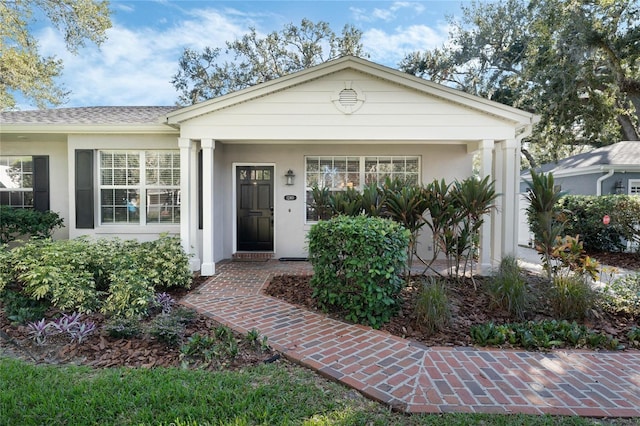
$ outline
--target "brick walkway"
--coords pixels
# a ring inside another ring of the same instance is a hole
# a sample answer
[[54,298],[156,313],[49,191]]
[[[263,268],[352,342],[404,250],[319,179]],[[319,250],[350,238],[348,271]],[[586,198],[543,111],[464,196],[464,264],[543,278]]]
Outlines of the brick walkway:
[[480,349],[468,347],[449,348],[429,347],[363,326],[347,324],[294,306],[261,293],[262,287],[273,274],[311,274],[308,262],[264,262],[224,262],[217,265],[217,275],[185,298],[181,302],[242,333],[255,328],[268,337],[270,345],[290,359],[353,388],[367,396],[405,412],[422,413],[462,412],[552,414],[597,417],[640,417],[640,351],[613,352],[571,351],[554,351],[550,353]]

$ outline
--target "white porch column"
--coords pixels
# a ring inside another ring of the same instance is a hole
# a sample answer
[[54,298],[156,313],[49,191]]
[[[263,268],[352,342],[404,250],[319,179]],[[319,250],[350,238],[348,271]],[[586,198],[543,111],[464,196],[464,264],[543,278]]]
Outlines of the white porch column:
[[203,157],[202,166],[202,193],[203,215],[203,242],[201,275],[206,276],[210,276],[215,274],[214,250],[214,214],[213,210],[214,206],[214,159],[215,141],[212,139],[201,139],[201,145]]
[[502,165],[503,184],[502,189],[503,198],[502,233],[502,256],[508,255],[517,256],[517,252],[519,191],[520,156],[518,143],[516,139],[508,139],[502,143],[503,158]]
[[[480,257],[479,262],[480,272],[489,270],[492,265],[492,249],[491,245],[492,227],[492,216],[490,212],[489,214],[484,215],[484,221],[480,233]],[[480,177],[484,178],[488,176],[490,182],[493,181],[493,172],[492,168],[493,164],[493,160],[494,140],[482,140],[479,145],[480,161]],[[499,192],[499,188],[496,188],[496,192]]]
[[502,245],[504,206],[505,202],[504,185],[504,154],[503,149],[505,141],[495,144],[493,152],[493,175],[495,183],[495,188],[498,195],[495,204],[496,207],[491,214],[491,260],[493,264],[497,264],[502,259]]
[[200,259],[198,259],[196,251],[196,240],[193,231],[197,226],[197,221],[194,221],[194,210],[197,214],[197,198],[193,198],[192,195],[197,182],[194,178],[194,163],[192,163],[192,154],[195,150],[193,141],[188,138],[178,138],[178,145],[180,149],[180,180],[181,202],[180,236],[183,249],[185,252],[191,255],[190,262],[190,266],[192,271],[200,270]]

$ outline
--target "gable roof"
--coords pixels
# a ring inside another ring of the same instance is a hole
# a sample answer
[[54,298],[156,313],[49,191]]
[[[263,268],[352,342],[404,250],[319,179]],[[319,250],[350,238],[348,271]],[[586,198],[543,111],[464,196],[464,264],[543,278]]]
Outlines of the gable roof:
[[[558,176],[578,175],[611,170],[640,170],[640,141],[623,141],[603,147],[587,152],[574,155],[558,161],[541,165],[538,169],[544,172],[551,172]],[[530,175],[530,171],[525,170],[520,174],[525,177]]]
[[555,169],[560,169],[581,168],[595,166],[616,166],[633,165],[640,166],[640,141],[623,141],[611,145],[595,149],[591,151],[571,156],[554,163],[549,164]]
[[475,110],[514,122],[518,128],[525,128],[537,122],[538,117],[534,114],[457,90],[354,56],[345,56],[301,71],[234,92],[206,101],[170,112],[166,116],[166,123],[177,127],[184,121],[273,93],[320,78],[327,75],[349,69],[355,70],[377,78],[383,79]]

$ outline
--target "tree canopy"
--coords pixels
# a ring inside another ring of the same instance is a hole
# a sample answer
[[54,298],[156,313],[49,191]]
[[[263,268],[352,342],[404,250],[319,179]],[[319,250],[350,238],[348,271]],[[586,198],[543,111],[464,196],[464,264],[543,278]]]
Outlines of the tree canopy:
[[[280,31],[275,31],[263,37],[259,36],[255,28],[250,28],[250,32],[239,39],[226,43],[226,49],[207,47],[200,52],[188,48],[184,50],[179,62],[179,70],[171,82],[179,93],[179,104],[190,105],[264,82],[346,55],[365,56],[361,42],[362,32],[351,25],[346,25],[339,36],[331,29],[328,23],[320,21],[316,23],[303,19],[299,27],[289,23]],[[231,57],[233,61],[223,61],[221,57],[222,52]]]
[[72,53],[76,53],[90,41],[99,45],[106,39],[106,32],[111,26],[108,0],[0,0],[0,109],[14,109],[16,105],[15,94],[20,93],[41,108],[59,105],[64,102],[67,92],[55,82],[55,78],[62,74],[63,62],[55,56],[41,56],[38,43],[30,30],[30,25],[40,16],[45,17],[63,34],[67,49]]
[[460,20],[450,19],[451,29],[449,42],[439,48],[407,55],[400,65],[401,70],[461,89],[468,92],[540,114],[541,120],[525,144],[529,148],[522,151],[533,164],[562,158],[575,145],[603,146],[622,140],[640,140],[640,5],[637,0],[502,0],[496,3],[476,2],[464,8]]

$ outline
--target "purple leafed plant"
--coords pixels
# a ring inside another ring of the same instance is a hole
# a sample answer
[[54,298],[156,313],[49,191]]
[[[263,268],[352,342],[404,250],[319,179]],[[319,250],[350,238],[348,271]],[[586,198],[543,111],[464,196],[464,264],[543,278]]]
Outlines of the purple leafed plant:
[[88,336],[92,334],[96,329],[96,323],[89,321],[85,322],[80,322],[75,324],[77,325],[68,331],[68,332],[72,340],[80,343]]
[[163,314],[167,314],[170,313],[173,307],[176,303],[175,299],[172,296],[165,292],[161,293],[157,293],[155,297],[155,304],[161,308]]
[[70,333],[77,328],[80,323],[81,314],[76,312],[68,315],[63,313],[63,316],[51,322],[51,326],[55,328],[58,333],[62,333],[65,332]]
[[33,336],[37,344],[42,344],[46,341],[47,335],[47,330],[51,324],[46,322],[44,318],[36,322],[32,322],[28,323],[27,328],[29,329],[29,333]]

